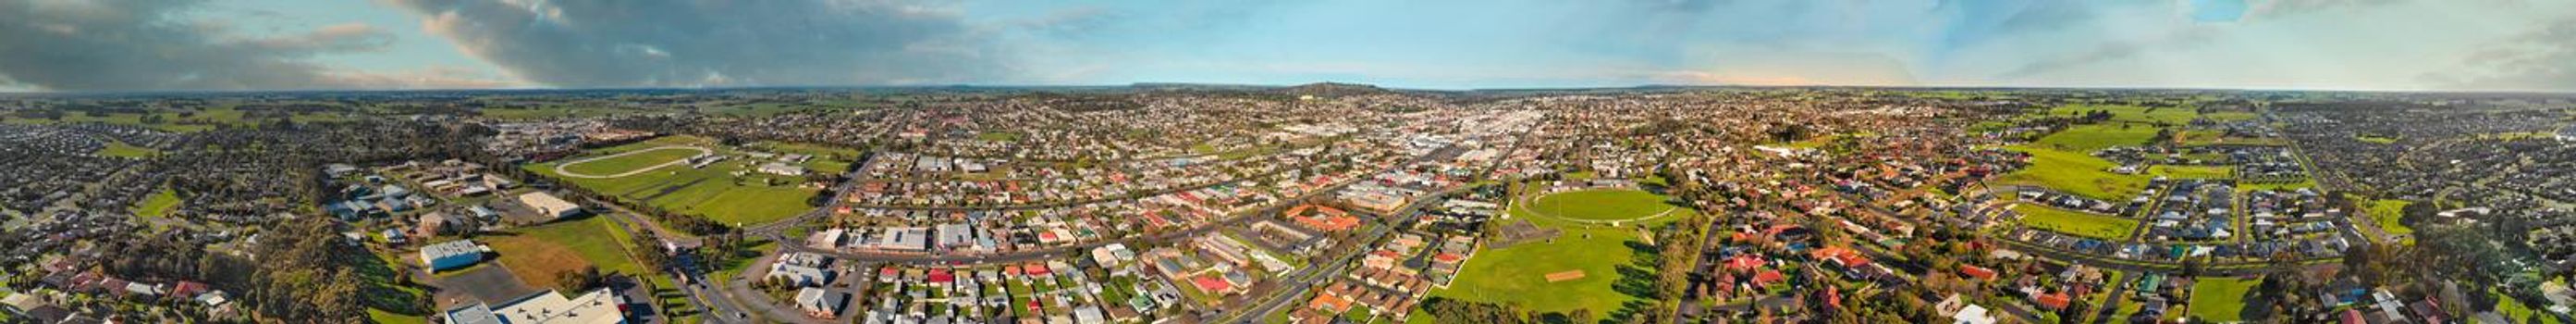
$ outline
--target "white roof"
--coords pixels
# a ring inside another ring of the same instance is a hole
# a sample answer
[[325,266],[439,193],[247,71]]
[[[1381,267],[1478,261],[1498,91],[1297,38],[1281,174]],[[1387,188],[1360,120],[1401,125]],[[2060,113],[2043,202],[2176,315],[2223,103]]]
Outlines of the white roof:
[[479,253],[483,251],[482,247],[469,239],[464,239],[434,244],[423,247],[419,252],[424,256],[431,259],[436,259],[456,255]]
[[1953,315],[1954,323],[1963,324],[1991,324],[1996,322],[1996,318],[1988,314],[1989,310],[1981,306],[1971,304],[1961,308],[1960,311]]
[[536,191],[523,194],[519,196],[519,200],[523,203],[543,211],[552,212],[575,209],[579,206],[542,191]]
[[624,317],[619,307],[623,302],[609,289],[602,288],[576,297],[567,298],[558,292],[551,291],[495,308],[493,312],[506,322],[515,324],[538,323],[623,323]]

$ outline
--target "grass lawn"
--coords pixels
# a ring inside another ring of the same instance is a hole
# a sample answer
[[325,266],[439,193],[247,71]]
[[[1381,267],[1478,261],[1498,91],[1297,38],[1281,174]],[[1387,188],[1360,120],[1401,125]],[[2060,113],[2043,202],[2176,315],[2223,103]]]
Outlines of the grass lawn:
[[2246,305],[2244,298],[2250,289],[2259,284],[2260,280],[2248,280],[2231,277],[2201,277],[2195,282],[2188,306],[2189,314],[2207,320],[2221,322],[2242,321],[2240,314]]
[[2116,146],[2141,146],[2153,139],[2159,128],[2150,126],[2122,124],[2097,124],[2075,126],[2040,138],[2036,143],[2041,146],[2082,153],[2086,153]]
[[[1523,242],[1507,247],[1479,251],[1461,267],[1461,271],[1450,287],[1433,291],[1432,295],[1467,301],[1516,304],[1531,312],[1562,312],[1586,308],[1597,314],[1607,314],[1619,310],[1626,303],[1644,299],[1615,290],[1613,284],[1621,279],[1623,267],[1635,272],[1634,258],[1651,257],[1652,251],[1639,251],[1630,247],[1631,241],[1639,244],[1637,232],[1626,227],[1587,226],[1563,220],[1545,217],[1534,217],[1523,208],[1512,208],[1509,212],[1538,226],[1559,229],[1562,234],[1551,240]],[[1584,278],[1548,283],[1546,274],[1577,270],[1585,274]],[[1652,269],[1646,269],[1640,275],[1652,276]]]
[[131,145],[118,141],[108,141],[105,147],[94,153],[103,156],[138,158],[146,158],[158,155],[160,151],[150,148]]
[[1544,195],[1532,201],[1531,209],[1546,216],[1591,220],[1626,220],[1652,216],[1678,207],[1665,203],[1664,197],[1646,191],[1627,189],[1588,189]]
[[2023,215],[2019,222],[2027,226],[2072,235],[2102,239],[2122,240],[2131,237],[2139,224],[2137,220],[2067,210],[2030,203],[2016,204],[2014,210]]
[[2390,199],[2369,200],[2364,210],[2374,221],[2380,227],[2390,234],[2407,235],[2412,233],[2412,229],[2400,223],[2399,219],[2403,216],[2403,208],[2410,204],[2411,201]]
[[2011,149],[2031,154],[2032,164],[2026,168],[2004,175],[1997,180],[2002,183],[2041,186],[2067,193],[2112,201],[2124,201],[2142,191],[2151,177],[2143,175],[2127,175],[2108,172],[2115,165],[2109,161],[2081,153],[2040,148],[2016,147]]
[[[732,171],[750,169],[763,162],[732,159],[701,168],[674,167],[623,177],[599,179],[561,177],[553,171],[554,162],[527,164],[521,167],[534,173],[548,176],[607,195],[617,196],[628,201],[640,201],[675,212],[701,215],[713,220],[730,224],[760,224],[782,219],[810,209],[804,201],[820,190],[800,187],[805,179],[758,173],[735,176]],[[711,140],[682,136],[673,136],[628,145],[596,150],[590,156],[672,145],[702,145],[725,153],[729,148],[713,145]],[[682,150],[663,150],[670,152],[694,152]],[[610,160],[596,161],[604,164]]]
[[2223,179],[2232,177],[2233,168],[2228,166],[2191,166],[2169,165],[2157,165],[2149,167],[2148,174],[2163,176],[2176,179]]
[[556,274],[588,265],[597,265],[602,272],[616,272],[634,274],[644,273],[644,268],[630,259],[620,238],[626,235],[617,231],[606,219],[593,216],[570,221],[513,229],[514,235],[490,235],[477,237],[497,251],[500,263],[506,265],[512,274],[532,287],[543,288],[556,287]]
[[977,134],[976,139],[987,141],[1008,142],[1016,141],[1022,137],[1022,134],[1013,132],[985,132]]
[[376,309],[367,309],[369,317],[369,322],[380,324],[402,324],[427,323],[426,316],[419,316],[398,314]]
[[[2511,321],[2519,322],[2534,317],[2535,310],[2512,297],[2505,295],[2490,288],[2489,291],[2498,301],[2495,307],[2494,311]],[[2548,323],[2553,324],[2558,322],[2554,316],[2545,316],[2538,316],[2540,321],[2532,323]]]
[[134,212],[137,216],[154,218],[165,217],[181,202],[174,189],[166,187],[142,201],[134,208]]
[[656,148],[647,148],[642,151],[626,155],[565,165],[566,170],[580,174],[597,175],[611,175],[659,165],[670,162],[689,158],[698,155],[698,150],[680,147],[658,147]]

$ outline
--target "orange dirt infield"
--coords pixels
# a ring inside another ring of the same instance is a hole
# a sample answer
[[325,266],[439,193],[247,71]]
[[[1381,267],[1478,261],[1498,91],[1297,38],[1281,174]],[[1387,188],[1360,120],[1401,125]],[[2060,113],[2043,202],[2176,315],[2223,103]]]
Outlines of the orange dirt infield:
[[1586,276],[1585,272],[1581,270],[1573,270],[1546,274],[1545,277],[1546,281],[1551,282],[1557,282],[1580,279]]

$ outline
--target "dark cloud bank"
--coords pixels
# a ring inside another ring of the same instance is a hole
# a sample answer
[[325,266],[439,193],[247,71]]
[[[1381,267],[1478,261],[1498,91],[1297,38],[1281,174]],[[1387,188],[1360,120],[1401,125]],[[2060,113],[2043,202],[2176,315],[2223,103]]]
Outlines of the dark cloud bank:
[[203,4],[199,1],[113,0],[84,1],[0,0],[0,81],[46,90],[74,91],[155,90],[221,90],[341,88],[378,80],[340,72],[309,62],[309,58],[319,54],[379,50],[391,41],[388,34],[364,25],[344,25],[328,27],[301,34],[262,38],[233,36],[221,22],[181,20],[181,16]]

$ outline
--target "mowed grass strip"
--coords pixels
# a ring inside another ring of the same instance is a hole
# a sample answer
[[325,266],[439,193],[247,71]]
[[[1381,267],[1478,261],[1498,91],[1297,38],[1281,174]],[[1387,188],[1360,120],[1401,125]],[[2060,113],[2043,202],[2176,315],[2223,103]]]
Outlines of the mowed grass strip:
[[2014,210],[2022,215],[2019,222],[2026,226],[2071,235],[2110,240],[2123,240],[2132,236],[2139,225],[2138,221],[2124,218],[2067,210],[2030,203],[2015,204]]
[[1665,203],[1664,197],[1645,191],[1629,189],[1586,189],[1550,194],[1539,197],[1532,202],[1532,208],[1546,216],[1591,220],[1623,220],[1652,216],[1677,207]]
[[656,147],[625,155],[596,160],[582,161],[564,166],[567,171],[589,175],[599,176],[612,175],[655,166],[696,156],[699,152],[695,149],[683,147]]
[[2152,177],[2141,175],[2128,175],[2112,173],[2107,170],[2117,165],[2109,161],[2081,153],[2032,147],[2015,147],[2010,149],[2031,154],[2031,164],[2025,168],[2003,175],[1997,181],[2006,184],[2029,185],[2046,187],[2066,193],[2112,201],[2125,201],[2142,191]]
[[510,272],[531,287],[557,287],[556,276],[563,271],[578,269],[584,266],[597,265],[602,272],[643,273],[643,268],[629,258],[622,241],[616,238],[625,237],[599,217],[586,217],[581,219],[515,229],[515,234],[483,236],[476,238],[490,245],[499,256],[497,261],[506,266]]
[[2230,277],[2201,277],[2195,283],[2189,304],[2188,314],[2207,320],[2217,322],[2230,322],[2242,320],[2241,314],[2246,304],[2244,300],[2248,292],[2259,283],[2259,280],[2249,280]]

